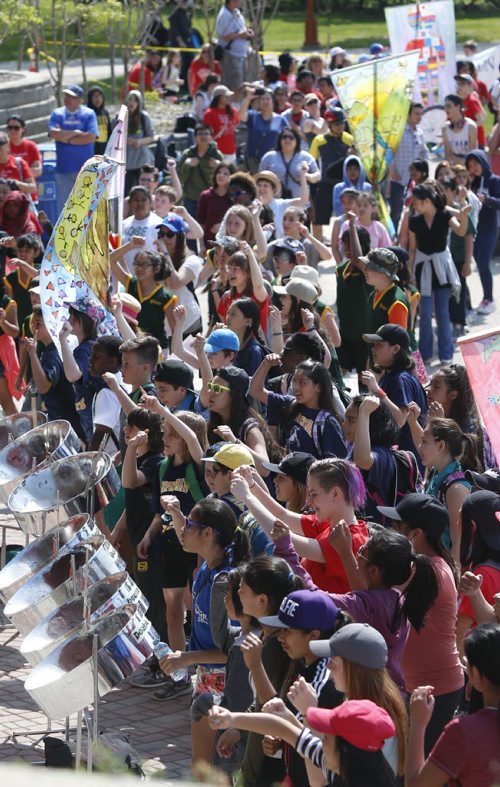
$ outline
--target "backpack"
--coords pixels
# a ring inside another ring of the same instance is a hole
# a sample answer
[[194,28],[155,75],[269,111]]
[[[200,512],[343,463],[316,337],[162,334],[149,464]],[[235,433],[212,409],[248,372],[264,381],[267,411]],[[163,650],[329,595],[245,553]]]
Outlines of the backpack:
[[[412,452],[400,449],[390,449],[395,462],[395,485],[392,504],[394,508],[407,494],[416,492],[423,493],[423,484],[416,458]],[[372,485],[367,484],[367,493],[371,500],[378,506],[384,506],[391,505],[391,501],[384,501],[380,494],[379,490]]]

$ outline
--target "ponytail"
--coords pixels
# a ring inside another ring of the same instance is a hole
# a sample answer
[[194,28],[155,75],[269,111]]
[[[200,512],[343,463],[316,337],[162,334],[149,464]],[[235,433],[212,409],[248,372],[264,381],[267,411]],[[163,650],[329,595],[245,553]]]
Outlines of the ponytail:
[[267,595],[269,602],[269,614],[277,614],[283,598],[293,591],[304,589],[304,584],[301,578],[294,574],[286,560],[278,557],[264,555],[253,559],[243,567],[243,573],[241,577],[254,593]]
[[450,453],[453,458],[460,461],[464,469],[482,472],[483,469],[478,456],[478,436],[470,433],[464,434],[457,423],[452,418],[433,418],[429,420],[427,427],[436,441],[443,441],[446,445]]
[[223,564],[234,566],[248,560],[250,553],[248,535],[239,528],[234,513],[224,501],[218,499],[206,498],[197,503],[190,512],[191,517],[196,523],[212,528],[219,545],[224,548],[224,555]]
[[402,608],[403,613],[413,627],[418,632],[424,625],[425,616],[436,600],[439,590],[439,586],[436,574],[429,557],[417,553],[413,558],[414,573],[404,593],[405,599]]

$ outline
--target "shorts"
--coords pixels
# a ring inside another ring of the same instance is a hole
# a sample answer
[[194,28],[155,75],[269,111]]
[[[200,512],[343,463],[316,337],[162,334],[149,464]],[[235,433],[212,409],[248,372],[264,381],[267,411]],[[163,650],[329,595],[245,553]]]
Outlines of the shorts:
[[342,338],[342,345],[336,349],[338,360],[342,369],[350,372],[354,367],[358,374],[366,370],[369,353],[369,347],[367,343],[362,340],[353,340]]
[[192,583],[192,577],[198,561],[197,555],[185,552],[180,544],[174,529],[173,528],[165,533],[162,537],[163,557],[163,573],[162,588],[183,588]]
[[333,184],[320,182],[317,185],[317,189],[314,198],[314,223],[318,225],[328,225],[332,216],[333,208]]
[[198,696],[208,692],[212,695],[214,704],[218,704],[224,693],[225,687],[225,678],[226,672],[225,667],[207,667],[202,665],[198,665],[196,673],[193,694],[193,699]]

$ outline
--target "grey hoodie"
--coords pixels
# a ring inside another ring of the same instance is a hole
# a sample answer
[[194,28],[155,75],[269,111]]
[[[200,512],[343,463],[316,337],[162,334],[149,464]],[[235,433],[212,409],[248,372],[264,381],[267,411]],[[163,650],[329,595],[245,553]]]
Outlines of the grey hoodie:
[[[140,117],[140,122],[138,130],[134,133],[132,133],[129,125],[128,136],[127,140],[134,139],[141,139],[145,137],[154,137],[154,131],[150,116],[143,108],[143,97],[140,91],[136,90],[132,90],[127,94],[126,101],[133,96],[138,100]],[[127,145],[126,162],[126,166],[127,170],[135,170],[139,169],[145,164],[154,164],[154,155],[152,151],[148,146],[134,147]]]

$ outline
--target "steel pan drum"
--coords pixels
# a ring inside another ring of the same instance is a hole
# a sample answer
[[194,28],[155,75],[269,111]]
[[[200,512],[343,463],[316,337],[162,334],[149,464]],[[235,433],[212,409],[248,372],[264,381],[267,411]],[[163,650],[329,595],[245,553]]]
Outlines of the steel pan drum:
[[[5,607],[4,612],[24,637],[58,607],[73,598],[84,589],[86,568],[85,567],[86,556],[88,551],[88,580],[90,586],[95,583],[125,569],[125,563],[104,536],[100,534],[80,543],[72,550],[58,557],[36,575],[26,582],[9,601]],[[72,576],[72,554],[75,559],[75,574]]]
[[99,696],[103,696],[122,680],[128,677],[152,654],[158,635],[147,618],[137,611],[136,604],[126,604],[121,610],[112,612],[100,619],[85,633],[74,636],[59,646],[48,656],[36,666],[25,682],[25,689],[50,719],[60,719],[75,713],[93,702],[94,688],[92,651],[94,633],[98,635],[98,665],[97,676]]
[[100,533],[99,529],[87,514],[80,514],[61,523],[60,526],[28,545],[0,571],[0,599],[5,603],[11,598],[24,583],[57,557],[71,550],[80,542]]
[[[56,461],[32,473],[19,483],[9,497],[8,506],[24,532],[35,535],[40,535],[56,526],[58,522],[76,514],[85,513],[89,510],[90,495],[95,493],[95,510],[102,508],[117,494],[120,487],[120,480],[109,456],[105,453],[87,452]],[[95,483],[91,482],[91,474],[95,472]]]
[[111,611],[121,609],[126,603],[136,603],[138,613],[144,615],[148,607],[148,602],[132,578],[125,572],[120,572],[91,586],[88,591],[87,599],[89,619],[87,623],[84,619],[84,597],[80,595],[59,607],[30,632],[22,643],[20,650],[32,666],[36,666],[68,637],[83,633],[100,618]]
[[20,412],[6,417],[0,421],[0,448],[3,448],[11,439],[15,439],[28,432],[35,427],[44,423],[47,421],[47,414],[40,412],[33,413],[31,412]]
[[70,456],[78,454],[82,443],[67,420],[57,420],[37,427],[18,438],[0,450],[0,502],[7,503],[9,496],[19,481],[28,474],[32,472],[36,465],[40,469],[50,461],[54,461]]

